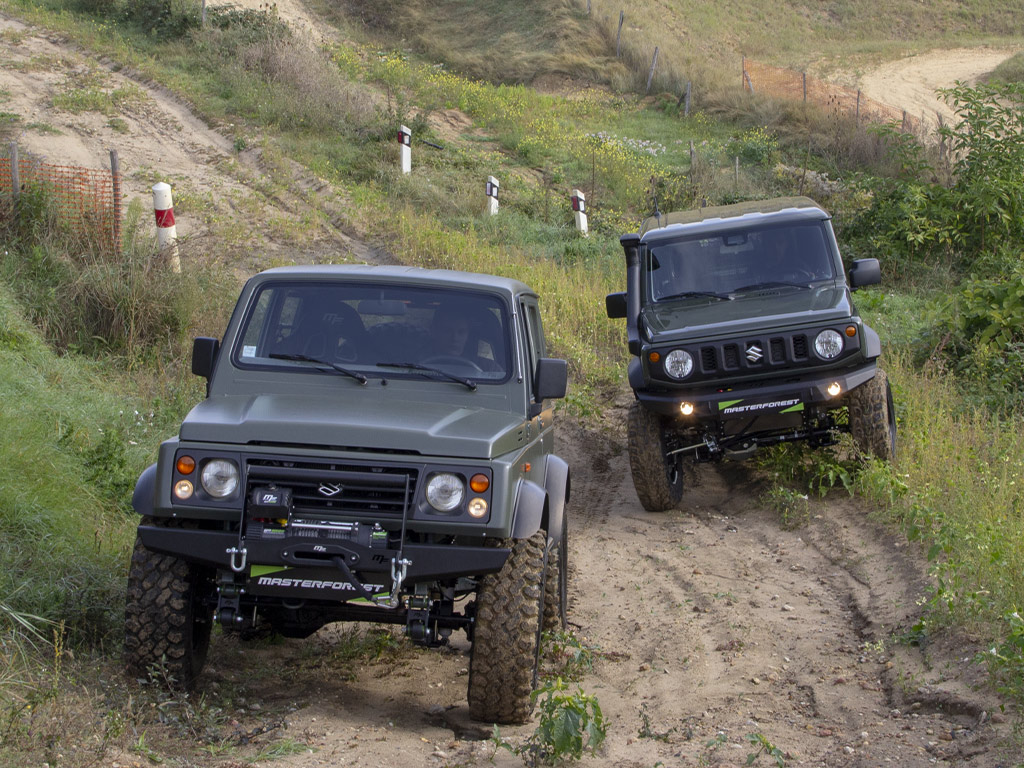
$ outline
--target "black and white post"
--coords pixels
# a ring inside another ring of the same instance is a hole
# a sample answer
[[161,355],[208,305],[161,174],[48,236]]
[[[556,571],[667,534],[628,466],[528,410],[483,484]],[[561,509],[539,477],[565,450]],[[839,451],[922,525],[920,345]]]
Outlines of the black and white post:
[[574,189],[571,198],[571,202],[575,217],[576,229],[585,237],[589,235],[585,199],[584,193],[578,189]]
[[401,171],[403,175],[407,175],[411,173],[411,131],[406,125],[400,125],[398,133],[398,139],[400,146],[400,159]]
[[497,214],[499,207],[498,192],[499,194],[499,182],[495,177],[489,176],[486,183],[485,190],[487,201],[487,211],[488,215],[493,215]]

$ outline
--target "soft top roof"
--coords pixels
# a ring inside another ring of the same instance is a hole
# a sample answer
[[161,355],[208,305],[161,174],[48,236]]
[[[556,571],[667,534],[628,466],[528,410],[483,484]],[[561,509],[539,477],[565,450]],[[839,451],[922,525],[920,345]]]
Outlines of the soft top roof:
[[327,281],[344,280],[364,282],[384,282],[396,284],[406,283],[411,285],[456,288],[490,289],[513,296],[523,294],[537,295],[527,285],[518,280],[492,275],[443,269],[429,269],[405,266],[347,265],[300,265],[269,269],[254,276],[251,280],[261,282],[284,279],[293,280]]
[[762,217],[775,220],[783,218],[791,212],[796,219],[818,218],[826,219],[831,217],[816,201],[804,196],[795,196],[764,200],[748,201],[722,206],[714,206],[653,216],[645,220],[640,229],[640,236],[646,241],[648,237],[656,232],[659,237],[664,230],[686,228],[696,224],[709,225],[714,221],[726,227],[749,223]]

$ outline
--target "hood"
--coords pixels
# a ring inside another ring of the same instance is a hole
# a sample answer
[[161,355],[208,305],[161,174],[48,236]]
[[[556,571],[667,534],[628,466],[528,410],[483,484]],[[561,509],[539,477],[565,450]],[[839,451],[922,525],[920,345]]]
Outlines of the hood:
[[654,340],[703,338],[739,335],[770,330],[774,332],[793,327],[846,321],[852,316],[852,306],[845,285],[830,284],[811,289],[781,287],[752,292],[731,300],[720,300],[696,298],[645,307],[641,313],[643,325]]
[[263,394],[251,395],[215,396],[200,403],[188,414],[180,429],[181,441],[237,444],[272,443],[324,447],[409,451],[424,455],[460,458],[488,459],[513,450],[523,444],[523,419],[505,411],[459,407],[448,404],[404,400],[373,404],[355,399],[305,397],[296,395]]

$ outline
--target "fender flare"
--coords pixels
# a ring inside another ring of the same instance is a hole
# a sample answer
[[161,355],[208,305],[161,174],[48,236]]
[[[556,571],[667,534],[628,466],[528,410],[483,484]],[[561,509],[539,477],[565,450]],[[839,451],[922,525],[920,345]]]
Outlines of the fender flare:
[[878,358],[881,354],[881,345],[879,335],[866,324],[863,328],[864,338],[864,346],[865,356],[869,359],[873,359]]
[[552,454],[547,456],[545,464],[545,487],[548,498],[548,512],[544,521],[548,534],[548,542],[560,540],[565,511],[565,507],[570,497],[570,472],[568,464],[561,458]]
[[157,464],[153,463],[142,472],[135,486],[131,503],[136,513],[143,516],[150,516],[154,515],[157,471]]
[[518,540],[528,538],[540,529],[548,512],[548,496],[546,491],[534,482],[528,480],[520,479],[518,486],[513,514],[513,522],[511,537]]

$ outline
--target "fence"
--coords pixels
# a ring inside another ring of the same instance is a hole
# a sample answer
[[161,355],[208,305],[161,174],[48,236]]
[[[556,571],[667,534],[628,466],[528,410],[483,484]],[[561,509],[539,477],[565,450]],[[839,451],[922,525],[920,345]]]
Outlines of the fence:
[[116,151],[111,151],[111,170],[106,171],[45,163],[35,157],[19,151],[15,145],[11,145],[5,156],[0,156],[0,196],[17,199],[23,193],[39,189],[45,191],[56,208],[63,226],[76,235],[89,239],[105,249],[115,251],[119,248],[121,236],[121,178]]
[[769,65],[746,58],[742,58],[742,84],[744,89],[778,98],[807,101],[821,105],[836,113],[851,116],[859,123],[865,121],[885,123],[896,122],[904,132],[921,133],[923,126],[922,119],[909,115],[906,111],[877,101],[863,95],[860,90],[828,82],[801,72]]

